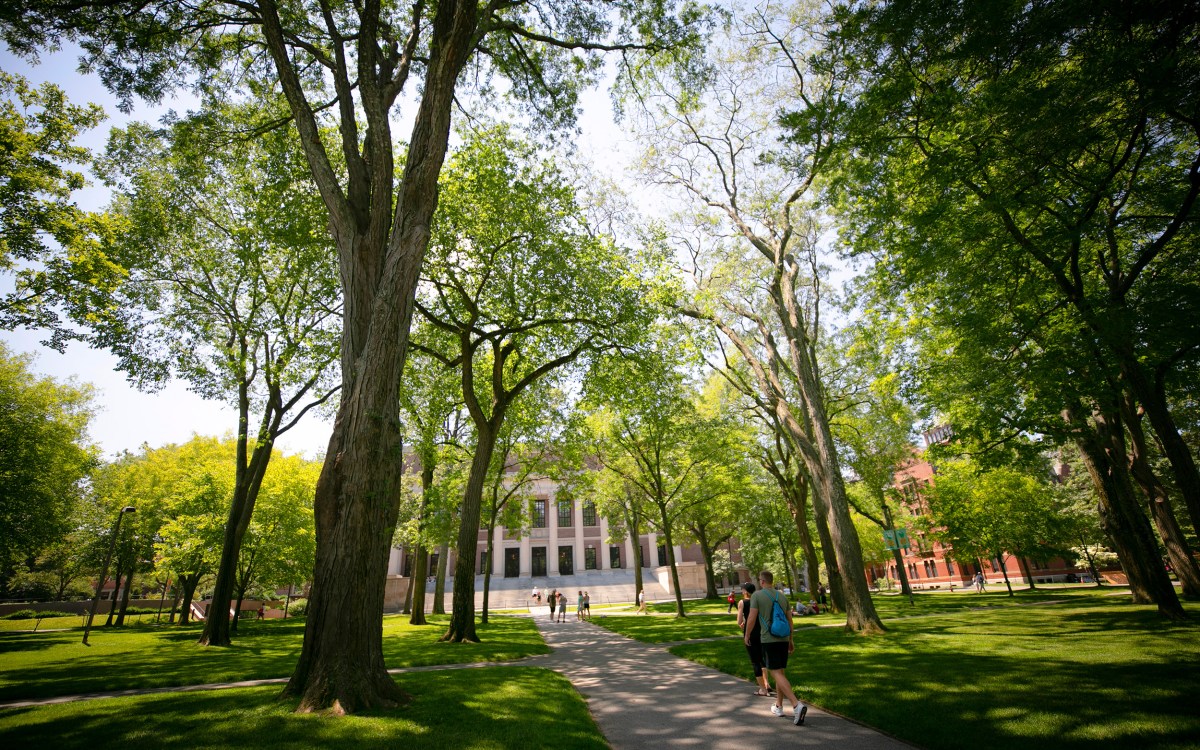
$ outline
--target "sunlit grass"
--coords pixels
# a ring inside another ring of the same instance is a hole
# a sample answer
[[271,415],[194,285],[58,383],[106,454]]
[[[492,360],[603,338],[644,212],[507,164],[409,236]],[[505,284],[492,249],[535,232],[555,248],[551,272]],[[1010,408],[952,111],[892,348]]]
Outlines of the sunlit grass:
[[295,700],[279,700],[279,686],[114,698],[33,708],[0,710],[0,746],[14,748],[96,749],[142,747],[224,748],[253,747],[259,750],[278,748],[329,747],[346,748],[419,747],[423,750],[534,748],[601,750],[609,747],[593,722],[583,701],[564,678],[548,670],[525,667],[489,667],[401,675],[396,680],[411,700],[397,709],[338,718],[294,714]]
[[[889,631],[882,636],[862,637],[837,628],[800,629],[787,674],[803,699],[927,748],[1092,748],[1104,746],[1175,749],[1200,747],[1200,712],[1196,708],[1200,685],[1200,606],[1188,605],[1192,620],[1181,625],[1162,621],[1152,607],[1134,606],[1127,597],[1084,595],[1069,597],[1068,603],[1037,606],[1007,606],[887,621]],[[735,640],[675,646],[671,652],[750,680],[752,672],[742,645]]]
[[[200,625],[93,629],[88,646],[82,645],[80,630],[38,633],[0,633],[0,701],[138,688],[175,686],[285,677],[291,675],[302,644],[304,620],[252,620],[243,622],[230,648],[207,648],[196,645],[201,631]],[[429,625],[412,627],[404,616],[390,616],[383,619],[383,643],[385,662],[389,668],[514,660],[549,651],[529,618],[492,617],[487,625],[477,624],[480,644],[449,644],[437,642],[447,628],[448,616],[431,616]]]

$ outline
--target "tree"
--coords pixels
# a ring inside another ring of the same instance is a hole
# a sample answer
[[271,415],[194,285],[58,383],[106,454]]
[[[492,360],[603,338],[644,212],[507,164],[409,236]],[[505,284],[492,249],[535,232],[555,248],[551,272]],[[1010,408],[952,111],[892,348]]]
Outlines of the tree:
[[0,569],[0,578],[7,580],[20,560],[37,556],[43,549],[65,538],[87,478],[96,464],[97,450],[88,442],[87,429],[93,414],[93,392],[90,386],[71,382],[61,383],[31,372],[32,358],[26,355],[15,355],[0,343],[0,442],[5,446],[0,455]]
[[[104,82],[127,101],[136,95],[155,99],[172,85],[187,79],[203,91],[235,82],[246,66],[270,76],[286,98],[312,174],[328,210],[343,285],[342,396],[315,502],[318,549],[303,650],[286,693],[301,697],[299,711],[331,709],[339,713],[393,705],[403,697],[383,662],[381,613],[389,546],[398,511],[400,444],[397,401],[415,295],[438,197],[438,178],[447,149],[453,106],[464,99],[459,76],[471,65],[486,89],[497,75],[510,81],[509,92],[537,124],[557,126],[573,121],[578,90],[599,77],[602,51],[623,51],[621,66],[694,42],[700,18],[697,10],[667,2],[558,3],[553,0],[512,4],[453,0],[436,4],[282,5],[275,0],[251,2],[82,2],[63,6],[55,0],[40,0],[0,14],[0,30],[12,48],[27,53],[65,37],[77,39]],[[399,171],[391,118],[402,94],[414,90],[415,113]],[[340,595],[348,586],[360,593],[348,607]],[[331,153],[341,154],[345,169],[339,170]],[[338,127],[322,130],[323,119]]]
[[74,143],[81,133],[100,124],[105,117],[102,108],[93,104],[83,106],[71,104],[60,87],[47,83],[34,88],[24,77],[0,71],[0,186],[0,271],[15,274],[14,290],[0,297],[0,327],[11,329],[21,326],[51,330],[50,344],[59,350],[71,333],[62,325],[53,303],[63,299],[54,293],[73,267],[101,290],[116,280],[119,270],[100,255],[75,253],[72,258],[62,250],[90,228],[94,220],[71,201],[72,193],[85,186],[85,175],[72,167],[86,167],[92,159],[87,149]]
[[[884,354],[885,345],[874,326],[860,323],[849,337],[850,342],[844,349],[842,375],[854,383],[843,391],[851,394],[844,402],[832,425],[839,441],[846,464],[858,476],[860,492],[850,494],[848,498],[857,513],[884,532],[894,532],[896,528],[896,511],[893,505],[897,492],[893,486],[896,472],[913,459],[916,450],[911,441],[916,417],[900,395],[901,381],[897,369]],[[897,548],[890,552],[904,595],[911,596],[912,592],[901,550]]]
[[[453,515],[444,505],[451,495],[441,483],[436,482],[438,470],[448,449],[461,443],[461,415],[462,401],[455,371],[444,366],[433,358],[418,351],[412,353],[406,360],[407,375],[400,393],[401,417],[405,437],[418,460],[420,471],[420,496],[415,516],[415,527],[407,537],[406,547],[416,552],[410,579],[412,587],[410,625],[426,625],[424,613],[429,547],[434,540],[448,539],[448,535],[433,537],[430,532],[437,526],[432,521]],[[398,524],[398,534],[404,524]]]
[[[644,301],[652,289],[640,276],[639,260],[607,238],[590,233],[572,191],[552,163],[539,157],[534,150],[499,129],[472,134],[444,171],[440,209],[434,225],[423,283],[416,305],[423,319],[443,335],[429,345],[414,340],[414,346],[460,371],[462,396],[475,429],[474,453],[463,497],[454,584],[454,609],[444,641],[476,641],[474,614],[474,579],[482,496],[495,447],[510,408],[536,383],[547,384],[571,368],[585,369],[589,361],[620,348],[635,345],[652,314]],[[438,350],[437,343],[449,343],[447,350]]]
[[[752,369],[758,390],[786,429],[812,480],[817,509],[826,517],[840,574],[848,629],[868,634],[884,630],[867,588],[857,534],[852,523],[836,447],[830,427],[828,397],[817,352],[821,332],[821,303],[827,300],[818,259],[820,216],[813,203],[815,180],[823,178],[833,134],[822,114],[834,109],[845,94],[846,79],[815,67],[814,57],[827,30],[808,7],[766,5],[738,19],[725,37],[708,47],[712,74],[702,92],[685,91],[665,75],[646,77],[642,100],[652,109],[642,133],[652,146],[647,153],[647,171],[653,180],[673,188],[690,201],[696,215],[673,234],[690,254],[696,295],[682,307],[685,314],[716,327]],[[780,101],[795,102],[818,124],[787,137],[776,121]]]
[[114,230],[99,239],[104,255],[126,268],[126,277],[113,289],[105,307],[87,316],[91,345],[110,349],[138,386],[153,388],[172,376],[184,379],[199,395],[233,404],[238,414],[235,472],[211,612],[200,640],[205,645],[228,646],[237,622],[228,616],[238,579],[239,554],[277,438],[295,426],[307,412],[329,400],[338,389],[332,366],[337,359],[340,312],[335,266],[324,229],[328,216],[307,173],[297,139],[286,129],[257,133],[259,123],[274,113],[258,104],[244,107],[225,106],[177,120],[161,131],[137,123],[113,133],[101,167],[107,183],[118,191],[105,217]]
[[1011,555],[1044,557],[1046,548],[1058,550],[1066,547],[1068,541],[1058,520],[1058,498],[1049,483],[1010,468],[981,469],[964,462],[941,462],[936,484],[925,491],[930,513],[928,521],[930,529],[955,551],[956,558],[999,559],[1010,597],[1013,592],[1003,561]]
[[[957,324],[969,330],[965,308],[982,306],[977,290],[995,289],[989,314],[1015,338],[1034,342],[1068,318],[1080,332],[1074,348],[1103,361],[1135,399],[1160,442],[1195,527],[1200,529],[1200,472],[1172,413],[1171,394],[1193,391],[1192,371],[1200,345],[1197,326],[1197,198],[1200,194],[1200,112],[1194,96],[1196,15],[1178,6],[1115,0],[1083,6],[1068,2],[952,7],[935,2],[846,7],[829,53],[830,64],[850,66],[861,85],[841,129],[846,144],[838,203],[854,253],[876,257],[895,288],[908,289],[931,282],[943,285],[944,316],[959,312]],[[1012,304],[1012,298],[1041,300],[1038,316],[1025,304]],[[1091,394],[1094,402],[1110,401],[1103,392]]]
[[[719,415],[702,413],[696,405],[700,395],[679,372],[681,346],[676,331],[659,328],[654,354],[636,360],[611,362],[592,379],[592,414],[589,425],[597,459],[626,491],[640,496],[637,503],[621,503],[637,515],[630,520],[643,520],[662,536],[674,591],[677,617],[685,617],[674,546],[686,532],[686,519],[704,518],[703,508],[729,492],[725,474],[727,464],[736,466],[744,451],[734,433]],[[605,407],[595,404],[600,399],[609,402]],[[641,546],[635,537],[634,548]]]
[[[235,588],[235,621],[241,610],[241,604],[251,590],[257,589],[269,594],[281,586],[304,583],[310,577],[315,553],[315,536],[312,502],[313,493],[320,469],[320,463],[306,460],[300,456],[277,456],[272,461],[261,486],[253,518],[246,530],[238,560]],[[214,596],[214,607],[218,605]]]

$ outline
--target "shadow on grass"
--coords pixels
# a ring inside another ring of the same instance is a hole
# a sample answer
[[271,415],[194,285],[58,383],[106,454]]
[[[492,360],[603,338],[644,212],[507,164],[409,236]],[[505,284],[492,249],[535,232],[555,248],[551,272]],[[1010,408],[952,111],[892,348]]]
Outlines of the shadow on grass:
[[[47,634],[9,634],[0,636],[0,702],[140,688],[169,687],[287,677],[292,673],[302,645],[304,629],[303,620],[267,621],[243,623],[230,648],[199,647],[200,626],[161,628],[144,627],[93,631],[90,646],[81,645],[79,631]],[[446,629],[447,617],[434,618],[429,625],[414,627],[404,617],[384,617],[383,644],[385,664],[390,668],[434,665],[510,661],[550,651],[528,618],[491,618],[490,624],[477,626],[481,644],[449,644],[437,642]]]
[[[1165,623],[1151,609],[1090,604],[1065,610],[1054,608],[1010,608],[890,624],[890,633],[866,639],[831,628],[797,634],[797,651],[787,669],[798,696],[927,748],[1092,748],[1111,743],[1129,747],[1167,749],[1200,746],[1200,716],[1195,707],[1200,685],[1200,625]],[[741,676],[749,676],[749,666],[740,645],[721,642],[675,647],[672,652]]]
[[256,750],[303,747],[420,747],[424,750],[460,748],[577,748],[601,750],[608,747],[589,715],[582,700],[565,679],[543,668],[502,667],[405,675],[397,681],[413,697],[409,704],[394,710],[368,712],[350,717],[294,714],[295,701],[278,699],[278,687],[109,699],[84,703],[0,712],[0,739],[7,747],[124,748],[140,742],[164,747],[219,748],[254,746]]

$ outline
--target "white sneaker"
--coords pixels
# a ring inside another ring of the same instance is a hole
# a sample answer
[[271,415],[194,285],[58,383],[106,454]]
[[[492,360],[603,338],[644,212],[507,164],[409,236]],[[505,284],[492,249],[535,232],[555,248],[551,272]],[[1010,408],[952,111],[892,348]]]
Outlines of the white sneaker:
[[797,726],[803,725],[808,708],[804,703],[800,702],[793,708],[793,724]]
[[779,717],[783,716],[782,706],[778,705],[772,705],[771,710],[772,715]]

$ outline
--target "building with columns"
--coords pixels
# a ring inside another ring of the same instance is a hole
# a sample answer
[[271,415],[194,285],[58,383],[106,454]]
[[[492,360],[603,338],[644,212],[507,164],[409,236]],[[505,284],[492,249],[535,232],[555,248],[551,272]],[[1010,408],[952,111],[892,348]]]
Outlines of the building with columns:
[[[635,553],[627,533],[615,538],[608,522],[589,499],[559,493],[556,481],[541,477],[532,484],[528,530],[511,530],[498,526],[495,531],[492,556],[488,560],[486,528],[479,531],[476,549],[476,597],[481,597],[484,571],[490,563],[489,606],[525,606],[531,588],[587,589],[595,601],[633,601]],[[649,600],[673,597],[667,551],[658,534],[650,532],[640,535],[643,583]],[[683,596],[703,596],[706,590],[703,557],[697,545],[673,545]],[[408,592],[407,578],[412,568],[412,554],[403,548],[394,548],[389,563],[389,590]],[[451,549],[448,567],[452,571],[456,550]],[[436,560],[430,563],[430,571],[435,570]],[[389,592],[389,605],[396,597]]]

